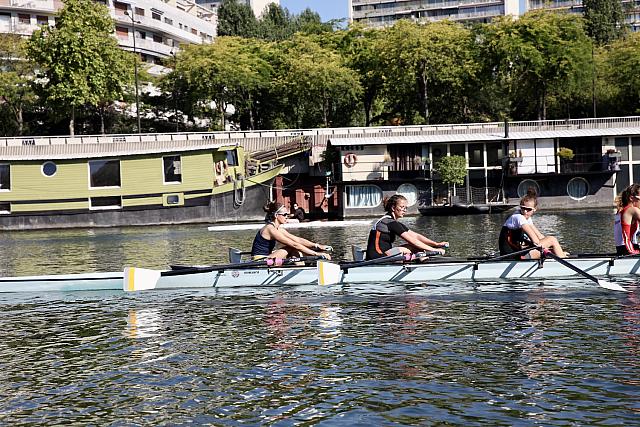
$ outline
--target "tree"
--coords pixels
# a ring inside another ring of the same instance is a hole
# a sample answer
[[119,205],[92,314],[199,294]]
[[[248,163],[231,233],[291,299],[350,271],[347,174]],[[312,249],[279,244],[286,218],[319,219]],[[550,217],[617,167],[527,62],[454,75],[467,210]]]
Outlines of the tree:
[[640,76],[637,71],[640,67],[640,33],[632,33],[625,38],[614,42],[610,45],[610,49],[604,55],[601,74],[602,74],[603,86],[609,88],[610,92],[608,97],[613,110],[609,112],[617,115],[640,114]]
[[607,44],[621,36],[625,28],[625,16],[621,0],[584,0],[582,1],[586,32],[596,44],[601,45]]
[[214,43],[202,45],[189,45],[177,55],[176,69],[171,79],[184,79],[190,92],[195,95],[202,104],[206,105],[213,101],[221,129],[225,128],[225,114],[229,106],[233,105],[237,110],[250,112],[253,106],[254,93],[259,89],[267,85],[270,80],[271,66],[256,53],[251,40],[244,39],[237,37],[218,37]]
[[[417,24],[402,19],[388,30],[381,43],[380,52],[386,78],[386,94],[392,105],[388,108],[402,113],[405,121],[429,123],[433,112],[430,105],[434,98],[442,100],[437,105],[441,108],[446,105],[465,105],[461,97],[466,84],[475,72],[475,67],[471,53],[471,44],[473,40],[470,31],[459,24],[444,21],[425,24]],[[439,120],[452,120],[451,115],[435,110],[440,115]]]
[[256,37],[258,34],[258,22],[250,6],[246,3],[241,3],[236,0],[223,0],[218,9],[218,19],[217,32],[218,36]]
[[39,65],[40,88],[46,102],[70,113],[69,132],[73,135],[76,108],[86,105],[95,106],[105,100],[112,100],[124,94],[127,83],[131,81],[131,57],[118,47],[117,41],[113,36],[114,24],[105,5],[90,0],[66,0],[54,27],[45,26],[34,32],[27,45],[27,55]]
[[337,125],[346,125],[346,123],[335,123],[345,116],[337,113],[345,106],[350,110],[354,108],[361,91],[361,87],[356,72],[348,68],[340,55],[330,49],[321,46],[311,37],[298,33],[291,40],[284,43],[281,47],[284,51],[281,57],[282,62],[279,66],[275,84],[277,88],[291,108],[296,127],[314,127],[320,125],[326,127]]
[[9,109],[14,120],[17,134],[22,136],[24,129],[24,120],[23,113],[26,106],[34,103],[36,99],[35,93],[33,92],[32,85],[34,74],[33,64],[25,58],[24,41],[19,36],[11,34],[0,34],[0,58],[2,62],[0,64],[0,99],[4,108]]
[[258,24],[260,38],[270,41],[285,40],[291,38],[296,30],[293,22],[288,10],[274,3],[270,3],[266,8]]
[[[462,156],[455,155],[443,157],[434,164],[434,171],[439,174],[443,183],[450,185],[463,185],[467,176],[466,163],[466,159]],[[449,197],[450,195],[450,189],[449,191]]]
[[479,36],[481,53],[480,57],[484,58],[486,69],[491,70],[494,79],[500,82],[499,86],[509,101],[503,116],[508,117],[520,116],[519,119],[531,119],[546,120],[549,102],[566,103],[582,88],[590,87],[592,74],[591,51],[591,44],[583,29],[581,18],[568,14],[543,11],[530,12],[515,20],[510,16],[497,19],[493,23],[483,26]]

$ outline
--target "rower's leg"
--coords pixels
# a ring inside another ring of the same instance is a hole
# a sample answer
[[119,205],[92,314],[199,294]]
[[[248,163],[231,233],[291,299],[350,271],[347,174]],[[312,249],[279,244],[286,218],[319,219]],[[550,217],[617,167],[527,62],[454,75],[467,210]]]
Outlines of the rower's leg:
[[539,242],[543,247],[552,251],[556,255],[562,258],[566,258],[567,255],[562,248],[556,237],[550,236],[546,236]]

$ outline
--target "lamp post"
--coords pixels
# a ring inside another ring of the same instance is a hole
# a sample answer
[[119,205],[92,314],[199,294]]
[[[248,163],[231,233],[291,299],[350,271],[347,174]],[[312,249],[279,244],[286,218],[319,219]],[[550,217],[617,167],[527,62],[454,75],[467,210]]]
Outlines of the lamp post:
[[[129,15],[129,11],[125,11],[126,16],[128,16],[132,22],[133,38],[134,65],[135,87],[136,114],[137,118],[137,132],[141,134],[141,124],[139,106],[139,92],[138,85],[139,87],[138,78],[137,55],[136,42],[136,21],[133,16],[133,11]],[[137,23],[140,23],[139,20]]]

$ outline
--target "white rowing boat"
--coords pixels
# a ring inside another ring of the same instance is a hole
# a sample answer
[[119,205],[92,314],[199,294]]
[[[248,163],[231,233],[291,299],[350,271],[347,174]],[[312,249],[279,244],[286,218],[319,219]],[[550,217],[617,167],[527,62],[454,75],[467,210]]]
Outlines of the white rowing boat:
[[[342,221],[320,221],[298,222],[292,222],[290,221],[281,225],[287,229],[302,228],[322,228],[329,227],[360,226],[367,226],[371,225],[371,220],[346,220]],[[247,224],[233,224],[214,226],[209,226],[208,231],[218,232],[221,231],[257,230],[263,227],[266,223],[251,223]]]
[[431,283],[451,280],[464,281],[481,281],[505,279],[547,279],[582,276],[594,280],[602,287],[615,290],[626,290],[618,285],[595,277],[640,274],[640,257],[620,257],[590,256],[565,260],[547,259],[543,263],[533,260],[518,261],[448,260],[444,258],[424,264],[379,264],[371,265],[370,261],[341,264],[318,262],[316,266],[257,266],[264,261],[205,267],[189,267],[177,270],[160,271],[128,267],[123,272],[79,274],[0,278],[0,292],[24,292],[118,290],[132,291],[152,289],[175,289],[184,288],[292,286],[313,284],[390,283]]

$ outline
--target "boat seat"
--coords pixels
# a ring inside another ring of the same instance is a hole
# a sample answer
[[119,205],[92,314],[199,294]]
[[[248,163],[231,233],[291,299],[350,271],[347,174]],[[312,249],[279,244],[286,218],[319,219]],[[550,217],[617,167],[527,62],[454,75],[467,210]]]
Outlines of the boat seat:
[[366,250],[358,246],[354,245],[352,247],[352,252],[353,260],[356,261],[363,261],[365,260]]
[[229,262],[233,264],[234,263],[239,263],[243,262],[242,256],[250,254],[251,252],[242,251],[242,250],[236,248],[230,247],[229,248]]

